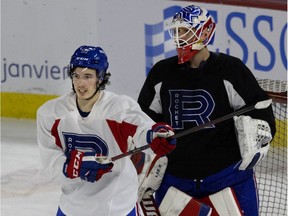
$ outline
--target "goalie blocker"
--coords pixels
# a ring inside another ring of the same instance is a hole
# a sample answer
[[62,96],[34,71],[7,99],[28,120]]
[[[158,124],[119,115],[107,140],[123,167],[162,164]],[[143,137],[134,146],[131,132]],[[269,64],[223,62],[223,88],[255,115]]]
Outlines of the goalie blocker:
[[243,215],[237,200],[231,188],[226,188],[216,193],[198,200],[173,187],[170,187],[160,205],[159,209],[160,215],[171,216],[241,216]]

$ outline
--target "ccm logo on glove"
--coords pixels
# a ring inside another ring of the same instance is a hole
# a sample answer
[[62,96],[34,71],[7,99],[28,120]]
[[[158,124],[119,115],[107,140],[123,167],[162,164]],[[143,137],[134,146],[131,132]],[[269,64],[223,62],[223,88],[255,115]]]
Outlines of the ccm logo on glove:
[[72,179],[75,178],[79,177],[83,180],[90,181],[88,182],[93,182],[97,181],[101,178],[103,174],[110,172],[114,164],[109,160],[103,160],[103,156],[101,161],[108,161],[104,163],[99,162],[99,159],[97,162],[97,157],[95,152],[82,152],[77,150],[73,150],[68,157],[65,163],[64,162],[63,172],[65,176]]
[[80,152],[81,151],[76,151],[76,153],[72,172],[72,176],[75,177],[79,177],[79,171],[81,163],[82,158],[84,153]]

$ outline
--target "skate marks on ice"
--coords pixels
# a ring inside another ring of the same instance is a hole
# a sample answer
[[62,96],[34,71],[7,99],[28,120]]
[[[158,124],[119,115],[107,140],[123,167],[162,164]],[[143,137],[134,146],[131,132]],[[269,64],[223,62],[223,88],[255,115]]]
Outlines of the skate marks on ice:
[[40,170],[40,161],[37,143],[36,132],[36,122],[33,120],[20,120],[5,118],[1,118],[1,216],[9,216],[13,215],[22,216],[47,216],[56,215],[61,191],[60,186],[48,180],[48,179]]

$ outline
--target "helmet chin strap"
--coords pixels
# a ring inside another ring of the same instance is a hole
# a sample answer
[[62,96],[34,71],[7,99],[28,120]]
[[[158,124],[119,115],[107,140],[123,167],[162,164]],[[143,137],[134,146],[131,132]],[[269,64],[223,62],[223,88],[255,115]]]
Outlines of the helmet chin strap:
[[98,81],[96,85],[97,85],[97,86],[96,90],[92,96],[87,99],[84,99],[87,101],[93,98],[97,93],[100,89],[100,83],[103,81],[101,80],[99,81]]
[[84,99],[87,101],[93,98],[97,93],[100,88],[98,87],[93,95],[87,99]]

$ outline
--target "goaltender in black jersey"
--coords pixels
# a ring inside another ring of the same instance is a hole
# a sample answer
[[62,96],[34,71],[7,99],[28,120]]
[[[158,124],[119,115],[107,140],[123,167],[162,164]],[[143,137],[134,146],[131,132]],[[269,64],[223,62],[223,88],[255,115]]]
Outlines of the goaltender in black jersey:
[[[138,101],[143,111],[149,115],[156,122],[167,122],[172,126],[176,134],[193,127],[197,126],[269,98],[265,91],[261,89],[249,68],[238,58],[221,53],[215,53],[208,50],[207,45],[212,44],[214,40],[216,25],[208,11],[195,5],[191,5],[176,13],[171,23],[170,34],[175,43],[178,55],[158,62],[153,67],[149,73],[140,93]],[[168,155],[168,164],[165,175],[160,187],[156,192],[156,201],[159,206],[168,189],[172,186],[193,197],[200,199],[220,191],[228,187],[232,188],[235,193],[241,208],[240,212],[246,215],[258,216],[258,199],[257,188],[254,177],[253,167],[266,155],[269,148],[269,144],[275,133],[275,120],[271,105],[267,108],[254,110],[195,132],[177,139],[177,148]]]

